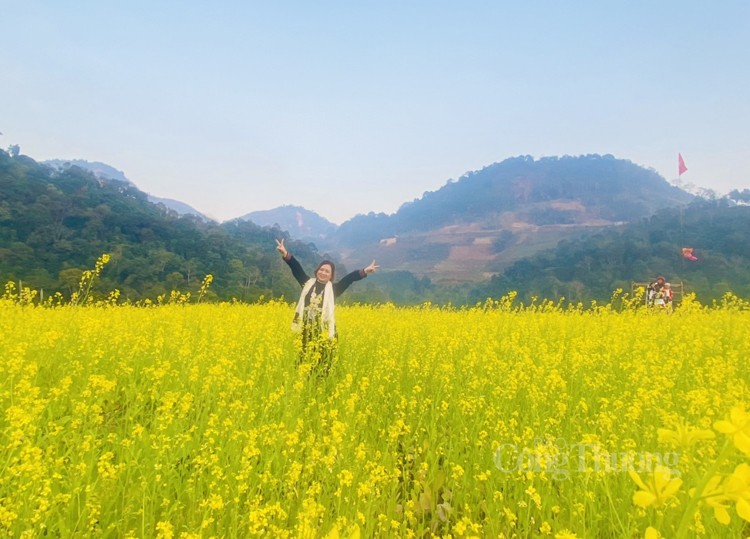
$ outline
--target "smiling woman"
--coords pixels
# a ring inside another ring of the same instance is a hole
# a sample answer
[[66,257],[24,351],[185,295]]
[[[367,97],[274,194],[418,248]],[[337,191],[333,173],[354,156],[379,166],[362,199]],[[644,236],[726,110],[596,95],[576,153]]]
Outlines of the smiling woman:
[[316,269],[312,278],[307,275],[300,264],[287,250],[283,240],[276,240],[277,249],[291,269],[293,275],[303,288],[296,308],[291,328],[301,336],[301,346],[298,364],[305,364],[312,370],[316,370],[318,374],[327,375],[335,359],[337,336],[334,311],[335,307],[335,299],[345,292],[352,283],[363,278],[379,269],[374,260],[365,268],[351,272],[336,283],[332,283],[335,276],[335,264],[329,260],[322,261]]

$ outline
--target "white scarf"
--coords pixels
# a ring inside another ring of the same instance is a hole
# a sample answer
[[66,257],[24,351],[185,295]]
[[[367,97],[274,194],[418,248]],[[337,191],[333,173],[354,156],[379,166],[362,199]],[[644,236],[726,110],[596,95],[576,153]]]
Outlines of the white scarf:
[[[332,284],[329,280],[325,286],[321,310],[321,317],[322,329],[327,328],[329,338],[334,338],[336,333],[334,315],[334,309],[335,305]],[[305,299],[316,282],[316,278],[311,278],[305,283],[295,310],[295,316],[292,325],[292,330],[296,332],[300,332],[303,324],[305,323],[304,317],[305,303]]]

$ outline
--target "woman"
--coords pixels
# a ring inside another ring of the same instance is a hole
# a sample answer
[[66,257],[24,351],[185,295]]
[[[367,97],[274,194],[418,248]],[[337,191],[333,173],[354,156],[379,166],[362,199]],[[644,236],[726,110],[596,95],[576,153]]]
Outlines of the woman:
[[307,275],[299,263],[287,250],[283,240],[276,240],[277,249],[291,269],[293,275],[303,288],[296,307],[292,327],[294,331],[301,334],[301,351],[299,362],[308,362],[323,375],[328,373],[334,358],[337,339],[334,312],[336,299],[354,282],[362,279],[379,268],[374,261],[366,268],[349,273],[338,282],[332,283],[335,276],[335,265],[330,260],[325,260],[320,263],[312,278]]

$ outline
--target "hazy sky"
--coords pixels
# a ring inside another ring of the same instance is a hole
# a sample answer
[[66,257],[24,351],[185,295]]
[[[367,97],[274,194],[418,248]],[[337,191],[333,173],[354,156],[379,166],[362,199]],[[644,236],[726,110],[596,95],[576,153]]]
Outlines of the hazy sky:
[[691,1],[445,1],[312,2],[76,1],[0,1],[0,147],[19,144],[23,153],[39,161],[53,158],[101,161],[123,171],[140,189],[156,196],[178,199],[221,221],[283,204],[300,204],[338,223],[359,213],[396,211],[400,205],[465,174],[513,156],[610,154],[656,170],[670,181],[677,177],[677,153],[681,152],[689,169],[681,179],[719,192],[750,187],[750,8],[749,0]]

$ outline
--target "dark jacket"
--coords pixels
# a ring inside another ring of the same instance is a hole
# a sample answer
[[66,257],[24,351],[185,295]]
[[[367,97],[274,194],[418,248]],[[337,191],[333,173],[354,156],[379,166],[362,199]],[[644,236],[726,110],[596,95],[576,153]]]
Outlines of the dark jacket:
[[[360,269],[349,273],[336,283],[332,283],[332,288],[334,293],[334,297],[338,298],[351,284],[366,277],[364,270]],[[311,278],[305,272],[300,264],[291,253],[288,253],[284,260],[290,266],[293,276],[302,287]]]

